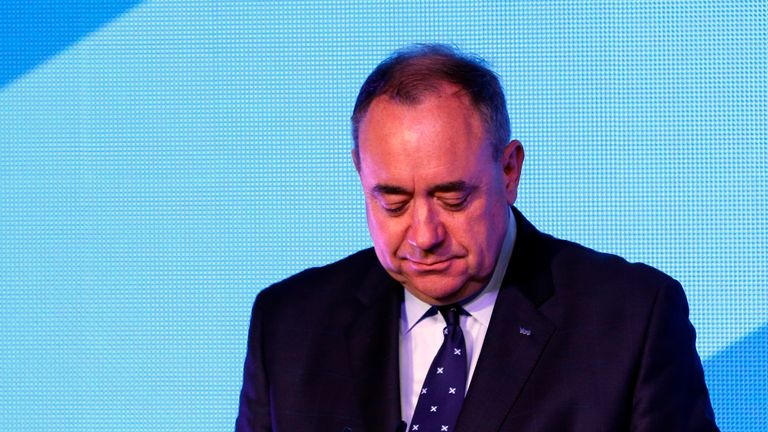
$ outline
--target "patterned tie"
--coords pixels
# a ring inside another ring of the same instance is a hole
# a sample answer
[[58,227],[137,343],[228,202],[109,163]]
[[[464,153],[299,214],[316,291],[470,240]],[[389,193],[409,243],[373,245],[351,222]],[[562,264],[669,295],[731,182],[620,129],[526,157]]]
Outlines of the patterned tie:
[[452,432],[459,414],[464,396],[467,377],[467,362],[464,337],[459,324],[459,320],[463,310],[459,305],[450,305],[437,308],[445,319],[444,340],[432,363],[424,381],[414,413],[409,431],[432,432]]

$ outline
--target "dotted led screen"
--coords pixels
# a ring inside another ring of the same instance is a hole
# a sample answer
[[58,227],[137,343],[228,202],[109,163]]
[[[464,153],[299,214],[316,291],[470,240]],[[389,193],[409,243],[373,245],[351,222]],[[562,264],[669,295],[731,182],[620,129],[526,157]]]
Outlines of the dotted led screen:
[[362,195],[351,159],[350,115],[358,89],[369,72],[393,50],[413,42],[446,42],[485,58],[503,80],[514,136],[527,152],[517,206],[542,231],[659,268],[683,283],[718,423],[724,431],[768,431],[768,66],[768,6],[765,1],[600,1],[103,1],[50,2],[11,0],[0,7],[0,431],[198,431],[233,430],[237,409],[250,308],[259,289],[307,267],[328,263],[369,245]]

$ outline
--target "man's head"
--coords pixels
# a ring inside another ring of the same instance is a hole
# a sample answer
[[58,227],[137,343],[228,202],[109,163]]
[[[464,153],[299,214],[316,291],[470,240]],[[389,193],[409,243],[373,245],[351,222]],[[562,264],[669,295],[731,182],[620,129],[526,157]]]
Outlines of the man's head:
[[380,96],[386,96],[403,104],[411,106],[418,105],[423,98],[433,95],[440,90],[440,84],[449,83],[455,85],[468,95],[473,106],[484,121],[489,140],[493,147],[495,156],[499,157],[510,138],[510,124],[503,90],[497,76],[487,67],[482,59],[465,55],[447,45],[437,44],[416,44],[397,51],[380,63],[368,77],[360,89],[353,111],[352,120],[352,129],[355,153],[359,148],[359,127],[372,102]]
[[477,59],[467,57],[443,45],[419,45],[396,53],[378,66],[365,82],[359,94],[352,120],[355,143],[353,158],[365,193],[367,220],[378,258],[389,274],[420,299],[432,304],[446,304],[456,302],[477,292],[487,283],[493,271],[507,227],[508,207],[515,202],[523,158],[522,146],[516,141],[509,142],[509,125],[503,93],[496,76]]

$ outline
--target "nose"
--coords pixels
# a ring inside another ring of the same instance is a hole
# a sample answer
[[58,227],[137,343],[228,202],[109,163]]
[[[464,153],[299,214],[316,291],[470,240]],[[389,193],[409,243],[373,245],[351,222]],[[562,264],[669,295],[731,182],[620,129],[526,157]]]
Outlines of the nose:
[[438,212],[433,208],[431,203],[422,203],[414,206],[411,224],[407,233],[407,240],[410,245],[422,251],[429,252],[433,251],[442,244],[445,239],[445,228],[442,223]]

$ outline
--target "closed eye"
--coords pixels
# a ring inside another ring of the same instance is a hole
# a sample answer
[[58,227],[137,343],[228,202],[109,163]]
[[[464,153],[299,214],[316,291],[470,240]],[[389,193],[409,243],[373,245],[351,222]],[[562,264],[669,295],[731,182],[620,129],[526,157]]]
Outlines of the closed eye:
[[397,215],[402,214],[406,210],[407,206],[407,202],[403,203],[397,204],[388,204],[382,203],[381,206],[385,212],[391,215]]
[[438,197],[438,199],[445,208],[452,211],[457,211],[463,209],[467,205],[469,196],[468,194],[457,197]]
[[465,186],[458,190],[439,191],[433,194],[434,198],[446,209],[452,211],[457,211],[466,207],[475,188]]
[[464,209],[468,204],[473,193],[476,189],[476,186],[461,180],[438,184],[431,189],[430,193],[444,208],[450,211],[459,211]]
[[399,196],[379,196],[376,198],[380,207],[388,214],[394,216],[400,215],[406,211],[410,201],[407,197]]

